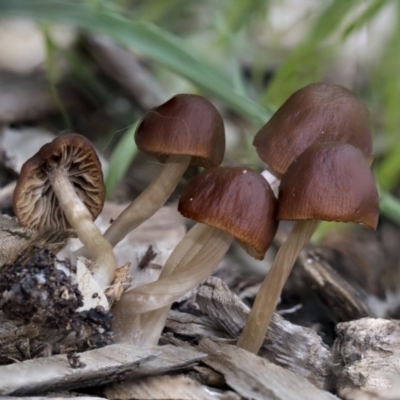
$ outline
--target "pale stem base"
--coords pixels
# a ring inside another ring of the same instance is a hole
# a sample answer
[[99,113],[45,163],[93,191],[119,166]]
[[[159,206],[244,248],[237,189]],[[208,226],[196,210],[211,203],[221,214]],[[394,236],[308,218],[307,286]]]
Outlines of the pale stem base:
[[106,241],[93,221],[92,216],[77,194],[68,177],[66,172],[60,169],[54,169],[49,174],[49,179],[61,207],[71,227],[76,230],[78,237],[87,249],[89,256],[98,268],[94,272],[93,277],[99,284],[103,288],[109,286],[113,280],[117,266],[116,260],[111,245]]
[[280,248],[278,252],[271,268],[263,282],[259,290],[245,327],[237,343],[238,346],[251,352],[257,354],[262,345],[270,323],[273,314],[285,283],[299,254],[304,246],[310,239],[312,235],[319,226],[320,221],[314,220],[308,221],[297,221],[287,239]]
[[132,289],[126,293],[113,309],[114,317],[113,329],[116,335],[117,342],[127,342],[143,346],[157,344],[166,320],[167,314],[172,303],[197,286],[214,271],[228,250],[233,240],[231,235],[218,229],[201,224],[196,224],[181,241],[174,250],[164,266],[163,271],[158,281]]

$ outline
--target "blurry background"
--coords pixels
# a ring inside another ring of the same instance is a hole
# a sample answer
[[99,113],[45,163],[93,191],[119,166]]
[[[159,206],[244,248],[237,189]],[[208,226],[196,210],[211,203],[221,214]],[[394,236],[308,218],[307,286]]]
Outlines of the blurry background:
[[[383,214],[393,221],[400,222],[400,207],[397,200],[400,175],[400,2],[396,0],[232,0],[218,1],[154,0],[150,1],[116,0],[0,0],[0,188],[0,207],[8,212],[5,188],[16,178],[21,163],[53,135],[73,131],[86,135],[95,143],[100,153],[108,162],[106,177],[108,198],[120,201],[131,199],[141,191],[158,170],[157,163],[136,153],[133,135],[135,124],[148,109],[161,103],[177,93],[186,92],[203,94],[216,104],[225,119],[228,142],[225,164],[240,163],[263,169],[251,144],[254,134],[293,91],[312,82],[322,81],[340,84],[350,89],[367,103],[373,118],[374,150],[375,155],[374,170],[381,189],[381,207]],[[188,178],[197,171],[188,171]]]

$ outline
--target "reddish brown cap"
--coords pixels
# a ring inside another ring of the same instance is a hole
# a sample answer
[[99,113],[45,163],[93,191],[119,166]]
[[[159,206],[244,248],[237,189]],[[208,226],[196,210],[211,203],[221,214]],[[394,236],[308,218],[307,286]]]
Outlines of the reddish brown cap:
[[368,163],[363,154],[360,150],[348,144],[328,143],[319,143],[310,147],[301,154],[290,166],[282,179],[280,187],[277,216],[279,220],[309,220],[313,219],[320,220],[361,223],[372,229],[376,228],[379,215],[379,202],[376,184]]
[[39,231],[46,229],[59,229],[63,230],[71,228],[58,204],[58,200],[52,188],[47,174],[51,169],[60,168],[66,171],[78,195],[88,209],[94,219],[98,216],[102,209],[104,203],[105,191],[100,161],[90,141],[78,134],[67,134],[59,137],[44,146],[32,157],[26,161],[22,167],[13,198],[13,209],[21,225]]
[[137,146],[141,151],[154,155],[160,162],[165,162],[169,155],[187,155],[192,156],[192,164],[208,168],[221,165],[225,150],[225,134],[223,120],[217,109],[207,100],[203,96],[187,94],[178,94],[165,103],[147,112],[141,121],[135,133],[135,139]]
[[276,200],[268,183],[262,175],[248,168],[242,167],[219,167],[203,171],[187,185],[181,195],[178,208],[183,216],[225,231],[234,236],[249,254],[258,259],[263,259],[266,251],[270,245],[276,232],[277,222],[275,217],[276,207]]
[[370,130],[370,114],[366,105],[345,88],[337,85],[317,83],[307,86],[293,93],[256,135],[253,142],[259,156],[277,176],[282,176],[290,165],[303,151],[314,143],[331,142],[337,142],[348,143],[358,148],[370,159],[372,148],[372,140]]

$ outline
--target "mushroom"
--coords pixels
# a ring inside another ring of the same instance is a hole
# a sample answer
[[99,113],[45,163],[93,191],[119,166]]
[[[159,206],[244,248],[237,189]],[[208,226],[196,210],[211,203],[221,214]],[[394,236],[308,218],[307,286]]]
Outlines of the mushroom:
[[293,93],[275,113],[272,117],[257,133],[254,138],[253,143],[259,156],[267,165],[267,170],[262,173],[274,189],[279,185],[279,180],[293,161],[305,150],[314,143],[331,142],[337,142],[348,143],[360,149],[372,161],[372,140],[370,132],[370,114],[366,105],[347,89],[338,85],[318,83],[314,83],[300,89]]
[[[254,258],[263,259],[266,251],[273,239],[277,228],[277,222],[275,218],[276,200],[268,183],[260,174],[248,168],[240,167],[218,167],[204,171],[192,180],[182,192],[178,208],[182,215],[198,222],[186,235],[174,250],[165,265],[158,281],[127,291],[113,310],[115,316],[113,329],[119,341],[135,340],[137,344],[153,344],[157,342],[165,321],[166,315],[172,302],[194,288],[211,274],[218,265],[228,250],[232,241],[236,238],[240,245]],[[149,313],[142,318],[141,332],[135,328],[135,314]],[[161,308],[161,310],[148,313]]]
[[168,199],[176,187],[187,168],[191,164],[207,168],[218,166],[222,161],[225,150],[225,137],[223,120],[217,109],[206,99],[199,95],[181,94],[175,96],[165,103],[147,112],[141,121],[135,133],[135,139],[137,146],[141,151],[154,156],[164,165],[157,177],[117,218],[104,234],[105,238],[114,246],[122,240],[127,234],[153,215]]
[[101,167],[98,157],[91,143],[84,137],[78,134],[67,134],[59,137],[41,147],[38,152],[23,164],[13,198],[13,209],[21,225],[37,231],[43,231],[47,229],[64,230],[71,228],[75,229],[78,237],[86,247],[97,268],[93,276],[101,286],[108,286],[113,280],[116,262],[111,245],[105,240],[93,221],[99,214],[103,208],[105,192]]
[[280,248],[269,272],[262,284],[257,295],[245,327],[236,345],[257,354],[264,340],[273,313],[284,285],[295,261],[303,246],[307,243],[318,226],[321,220],[344,222],[354,222],[362,224],[371,229],[376,229],[379,214],[378,199],[378,194],[374,178],[364,154],[358,149],[348,144],[336,143],[317,143],[308,148],[290,165],[281,182],[279,195],[277,219],[297,221],[287,239]]

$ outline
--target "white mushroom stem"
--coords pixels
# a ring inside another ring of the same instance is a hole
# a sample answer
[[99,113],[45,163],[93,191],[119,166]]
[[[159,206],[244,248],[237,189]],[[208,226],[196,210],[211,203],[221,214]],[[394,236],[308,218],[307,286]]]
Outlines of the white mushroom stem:
[[62,209],[71,227],[76,230],[78,237],[87,249],[89,256],[96,265],[96,269],[93,276],[102,288],[109,286],[113,281],[117,265],[112,246],[104,238],[99,230],[93,221],[92,216],[77,194],[68,177],[68,172],[60,168],[57,168],[50,171],[48,175],[52,187]]
[[105,232],[104,236],[113,247],[117,244],[129,233],[149,218],[163,206],[175,189],[184,173],[190,164],[191,156],[169,156],[155,180],[125,209]]
[[135,288],[126,292],[113,309],[114,317],[113,329],[117,342],[127,342],[145,346],[157,343],[165,323],[166,317],[172,303],[197,286],[214,271],[228,250],[234,238],[229,234],[219,229],[198,223],[191,229],[176,247],[165,264],[163,271],[158,281]]
[[275,195],[277,195],[279,187],[281,181],[280,178],[271,173],[268,169],[266,169],[260,173],[266,179],[269,184]]
[[285,241],[280,248],[276,256],[271,268],[259,289],[245,327],[237,343],[238,346],[251,352],[257,354],[264,340],[273,314],[281,294],[282,290],[296,260],[302,249],[308,242],[320,223],[317,219],[307,221],[298,221]]

